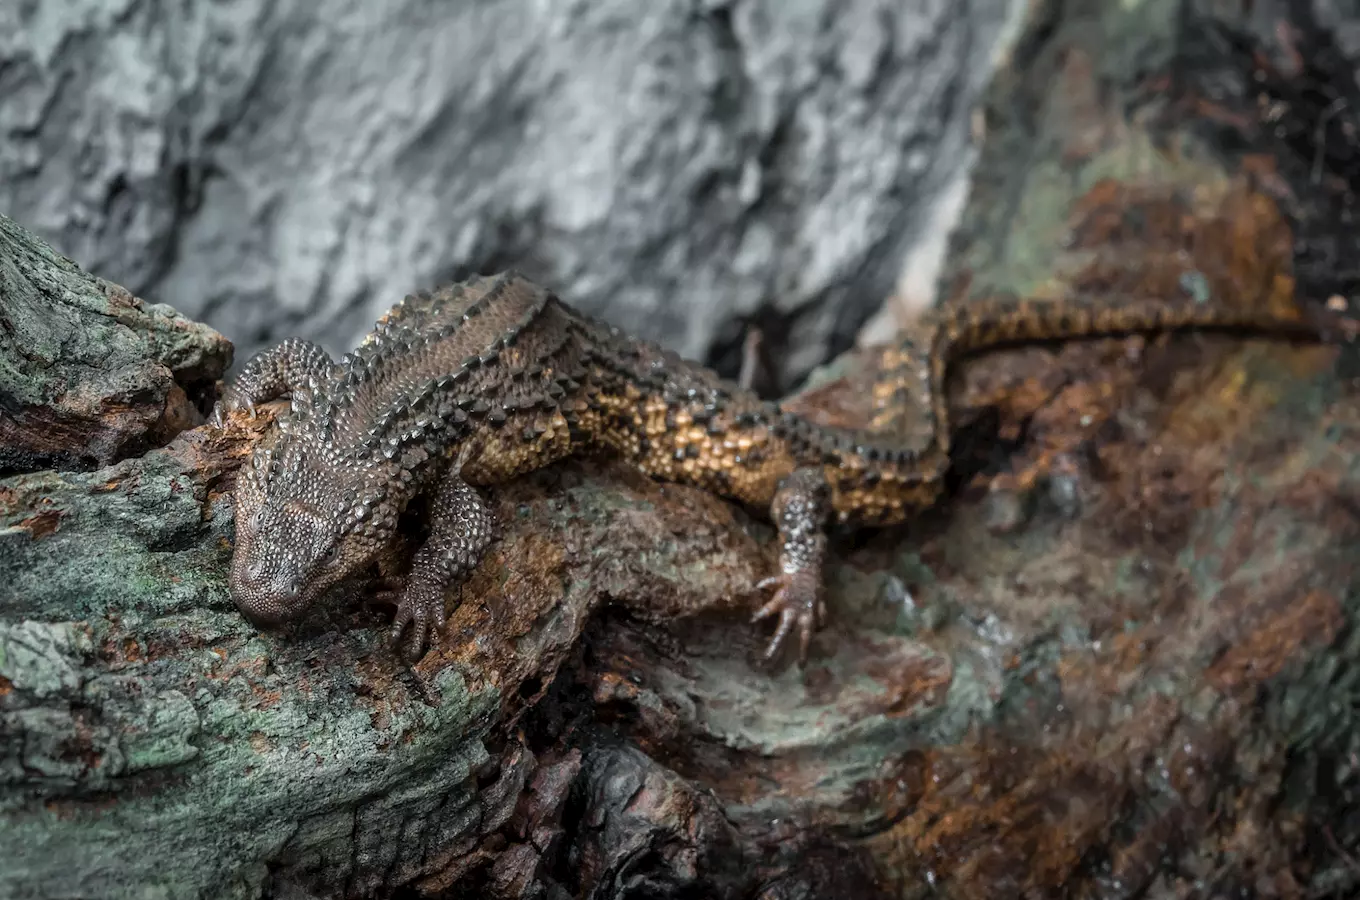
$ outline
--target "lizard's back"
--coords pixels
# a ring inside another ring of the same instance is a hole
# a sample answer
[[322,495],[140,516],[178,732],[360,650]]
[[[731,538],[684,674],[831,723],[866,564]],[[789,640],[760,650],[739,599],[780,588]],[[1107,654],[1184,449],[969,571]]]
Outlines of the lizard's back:
[[[1281,322],[1264,313],[1161,303],[1108,305],[1087,309],[1060,303],[982,304],[941,312],[915,343],[891,351],[874,390],[880,413],[861,431],[812,424],[654,343],[641,341],[579,313],[547,290],[512,272],[409,297],[387,314],[362,346],[342,361],[327,417],[334,440],[360,454],[387,447],[435,456],[473,447],[463,472],[473,485],[498,482],[574,454],[607,451],[621,456],[653,478],[690,484],[757,507],[768,507],[781,481],[799,467],[822,470],[838,520],[858,524],[897,523],[936,500],[948,462],[948,427],[943,388],[946,364],[959,353],[1017,341],[1205,325],[1231,325],[1256,330],[1307,330],[1301,321]],[[903,440],[908,430],[926,435],[924,443]]]
[[476,451],[465,461],[464,475],[473,484],[494,483],[573,454],[604,452],[620,455],[653,477],[693,484],[738,500],[767,505],[777,482],[796,465],[790,435],[807,430],[755,395],[656,344],[634,339],[575,310],[545,289],[512,273],[409,296],[385,315],[361,346],[341,360],[318,423],[332,445],[351,458],[378,452],[448,454],[470,445]]

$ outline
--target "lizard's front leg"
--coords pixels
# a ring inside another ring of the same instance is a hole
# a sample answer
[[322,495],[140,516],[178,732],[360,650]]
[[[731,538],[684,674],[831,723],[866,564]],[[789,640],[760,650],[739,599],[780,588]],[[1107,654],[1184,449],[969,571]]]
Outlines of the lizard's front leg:
[[225,391],[213,410],[212,419],[214,425],[221,429],[225,413],[245,409],[254,417],[256,405],[296,392],[312,392],[330,376],[335,366],[333,359],[318,345],[298,338],[289,338],[281,343],[258,353],[249,360]]
[[822,570],[827,544],[825,529],[830,510],[830,491],[821,468],[799,468],[780,482],[769,511],[778,531],[780,543],[780,573],[760,582],[758,588],[777,587],[774,597],[753,615],[753,622],[778,614],[779,621],[765,654],[766,659],[773,658],[796,626],[798,632],[800,661],[805,661],[812,633],[823,617]]
[[414,662],[424,653],[431,629],[442,630],[446,621],[445,596],[447,589],[467,576],[479,563],[495,534],[495,516],[474,489],[452,469],[441,481],[431,504],[429,537],[416,553],[402,592],[391,630],[392,641],[398,642],[409,624],[412,629],[405,656]]

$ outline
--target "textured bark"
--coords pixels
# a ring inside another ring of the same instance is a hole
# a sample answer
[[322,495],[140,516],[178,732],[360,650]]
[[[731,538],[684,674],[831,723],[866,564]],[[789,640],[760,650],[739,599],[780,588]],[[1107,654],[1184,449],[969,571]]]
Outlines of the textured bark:
[[968,167],[968,112],[983,84],[1011,0],[649,0],[442,2],[438,0],[255,0],[178,2],[172,16],[158,0],[99,3],[0,3],[0,207],[90,269],[234,335],[242,360],[265,342],[295,334],[348,350],[380,312],[411,290],[454,276],[514,266],[548,280],[574,301],[630,329],[734,369],[744,320],[759,321],[783,382],[842,348],[895,283],[916,230],[935,227],[924,208]]
[[[230,607],[223,581],[231,528],[226,492],[250,436],[190,429],[165,447],[93,472],[34,472],[0,480],[0,836],[0,894],[17,896],[882,897],[1349,897],[1359,884],[1356,580],[1360,443],[1355,350],[1199,336],[1007,351],[965,366],[953,396],[962,418],[955,494],[907,529],[838,540],[827,578],[831,616],[804,670],[757,665],[764,633],[744,623],[754,583],[775,564],[770,529],[725,502],[605,464],[564,464],[490,492],[506,533],[464,589],[440,649],[407,671],[380,640],[383,611],[341,606],[291,635],[258,634]],[[1217,4],[1087,2],[1035,3],[1012,61],[988,95],[979,181],[951,260],[956,292],[1193,294],[1220,303],[1351,303],[1357,295],[1349,145],[1360,104],[1331,34],[1296,4],[1256,3],[1248,20]],[[818,418],[862,416],[863,356],[828,369],[798,402]]]
[[15,472],[52,466],[69,467],[104,465],[162,443],[203,418],[194,404],[231,363],[231,345],[224,337],[166,307],[146,304],[119,286],[89,276],[6,217],[0,215],[0,471]]

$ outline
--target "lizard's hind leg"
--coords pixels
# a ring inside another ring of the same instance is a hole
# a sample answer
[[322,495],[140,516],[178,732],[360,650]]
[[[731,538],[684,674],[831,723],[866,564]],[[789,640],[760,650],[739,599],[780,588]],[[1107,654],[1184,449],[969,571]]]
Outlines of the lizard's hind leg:
[[752,622],[778,614],[779,620],[765,654],[766,659],[772,659],[793,631],[797,628],[800,661],[805,661],[808,647],[813,632],[824,616],[822,570],[827,546],[826,525],[830,510],[829,488],[821,468],[798,468],[781,482],[771,504],[771,516],[778,530],[780,545],[780,573],[760,581],[759,588],[776,587],[775,596],[753,615]]

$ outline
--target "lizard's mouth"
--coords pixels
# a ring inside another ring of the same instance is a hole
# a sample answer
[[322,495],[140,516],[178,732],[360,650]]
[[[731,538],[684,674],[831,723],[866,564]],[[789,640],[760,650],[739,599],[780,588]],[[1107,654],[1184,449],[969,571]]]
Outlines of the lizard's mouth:
[[303,590],[298,581],[289,577],[284,573],[267,571],[258,565],[242,563],[233,566],[229,579],[229,587],[234,604],[246,619],[259,627],[277,627],[295,620],[310,606],[313,592]]

